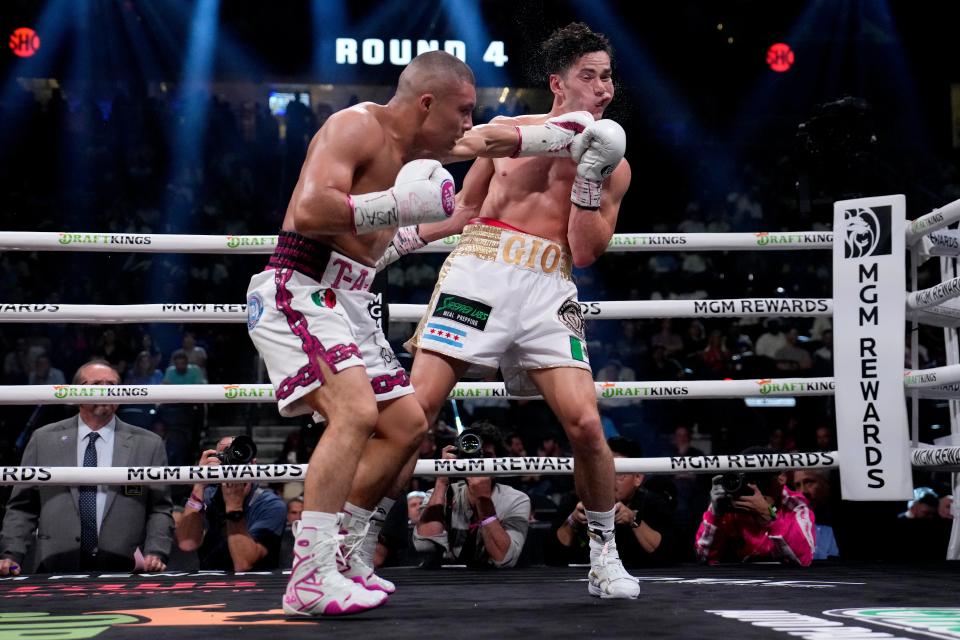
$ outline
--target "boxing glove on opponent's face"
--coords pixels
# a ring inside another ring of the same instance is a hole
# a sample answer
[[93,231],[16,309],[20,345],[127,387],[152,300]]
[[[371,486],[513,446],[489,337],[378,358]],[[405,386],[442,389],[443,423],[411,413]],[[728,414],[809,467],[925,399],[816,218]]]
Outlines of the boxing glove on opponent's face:
[[549,156],[547,157],[571,157],[571,146],[575,138],[585,130],[589,125],[594,124],[594,117],[588,112],[584,111],[568,112],[549,119],[545,123],[533,125],[520,125],[516,127],[518,138],[518,146],[512,157]]
[[455,188],[452,176],[438,161],[425,159],[410,161],[402,167],[395,180],[394,186],[384,191],[349,196],[350,205],[354,215],[354,226],[357,234],[369,233],[387,228],[413,226],[423,223],[443,220],[453,215],[455,202]]
[[582,134],[576,137],[571,144],[571,156],[577,163],[577,174],[571,192],[571,202],[581,208],[588,209],[599,209],[603,181],[611,175],[624,156],[626,145],[625,133],[621,126],[612,120],[604,119],[587,126]]

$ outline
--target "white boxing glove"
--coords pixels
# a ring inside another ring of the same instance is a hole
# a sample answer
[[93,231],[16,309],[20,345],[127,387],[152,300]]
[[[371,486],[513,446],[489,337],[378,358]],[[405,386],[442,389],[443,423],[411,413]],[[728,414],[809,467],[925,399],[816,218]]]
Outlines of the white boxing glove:
[[512,157],[546,156],[559,157],[569,157],[571,144],[576,136],[582,132],[588,126],[594,123],[593,115],[586,111],[577,111],[563,114],[549,119],[544,124],[530,125],[521,125],[516,127],[518,135],[518,146]]
[[376,263],[376,268],[377,272],[381,271],[404,255],[411,253],[421,248],[427,244],[419,234],[419,226],[414,226],[400,227],[391,242],[386,249],[383,255]]
[[373,232],[387,228],[413,226],[421,223],[444,220],[454,214],[455,190],[452,176],[438,161],[423,159],[409,162],[403,166],[397,176],[393,187],[384,191],[350,196],[349,203],[354,215],[355,233],[360,234]]
[[576,137],[571,145],[571,156],[577,163],[577,173],[571,192],[571,202],[581,208],[588,209],[599,209],[603,181],[611,175],[624,156],[626,145],[625,133],[622,127],[613,120],[603,119],[585,128],[582,135]]

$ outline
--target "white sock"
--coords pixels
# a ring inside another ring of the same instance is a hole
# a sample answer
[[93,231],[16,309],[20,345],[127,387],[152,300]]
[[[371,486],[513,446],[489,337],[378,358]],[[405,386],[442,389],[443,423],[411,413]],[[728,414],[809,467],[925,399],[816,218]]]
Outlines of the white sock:
[[387,515],[395,504],[396,500],[385,496],[378,504],[373,513],[369,521],[370,525],[365,538],[360,548],[361,559],[371,567],[374,567],[374,560],[380,533],[384,525]]
[[332,536],[338,534],[339,518],[339,514],[334,514],[315,511],[303,511],[301,518],[301,527],[309,527],[321,534]]
[[600,554],[603,548],[604,544],[608,544],[608,551],[613,550],[614,555],[616,555],[614,530],[615,524],[615,508],[611,508],[609,511],[603,512],[590,511],[585,509],[589,537],[590,555],[591,561],[595,560]]
[[346,502],[343,509],[343,517],[341,521],[341,529],[350,534],[355,534],[360,533],[370,520],[373,512],[357,506],[349,502]]

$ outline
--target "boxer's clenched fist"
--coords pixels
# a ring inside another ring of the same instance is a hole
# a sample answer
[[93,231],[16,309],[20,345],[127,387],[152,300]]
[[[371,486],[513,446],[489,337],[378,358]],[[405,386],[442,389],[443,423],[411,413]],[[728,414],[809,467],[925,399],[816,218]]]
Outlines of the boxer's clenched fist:
[[570,156],[572,141],[590,125],[594,124],[594,117],[588,111],[577,111],[563,114],[549,119],[544,124],[517,126],[518,144],[514,157],[542,156],[565,157]]
[[577,163],[577,174],[571,192],[571,202],[581,208],[588,209],[599,209],[603,181],[612,174],[622,159],[625,151],[626,143],[625,133],[621,126],[612,120],[604,119],[587,126],[581,134],[571,143],[571,156]]
[[455,189],[453,179],[437,160],[423,160],[410,161],[402,167],[396,178],[394,186],[384,191],[350,196],[350,203],[354,216],[355,229],[358,234],[376,231],[386,228],[412,226],[422,223],[444,220],[453,214],[455,206]]

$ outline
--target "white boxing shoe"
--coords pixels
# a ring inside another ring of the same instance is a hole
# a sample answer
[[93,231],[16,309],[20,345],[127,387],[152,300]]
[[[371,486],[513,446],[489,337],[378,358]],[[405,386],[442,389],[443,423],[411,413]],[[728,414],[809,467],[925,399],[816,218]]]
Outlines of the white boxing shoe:
[[395,592],[396,588],[392,582],[376,575],[372,566],[372,559],[368,560],[363,552],[362,545],[367,533],[368,524],[362,531],[344,534],[340,552],[338,556],[338,565],[341,575],[369,590],[391,594]]
[[343,576],[338,569],[338,559],[341,536],[321,534],[311,527],[302,527],[299,521],[294,526],[295,541],[293,563],[290,577],[283,599],[283,611],[290,616],[334,616],[358,613],[378,607],[386,602],[387,594],[381,591],[371,591]]
[[628,574],[623,565],[616,550],[615,543],[612,539],[603,543],[602,550],[597,558],[591,560],[591,566],[588,576],[588,590],[591,595],[602,598],[634,599],[638,597],[640,592],[639,580]]

